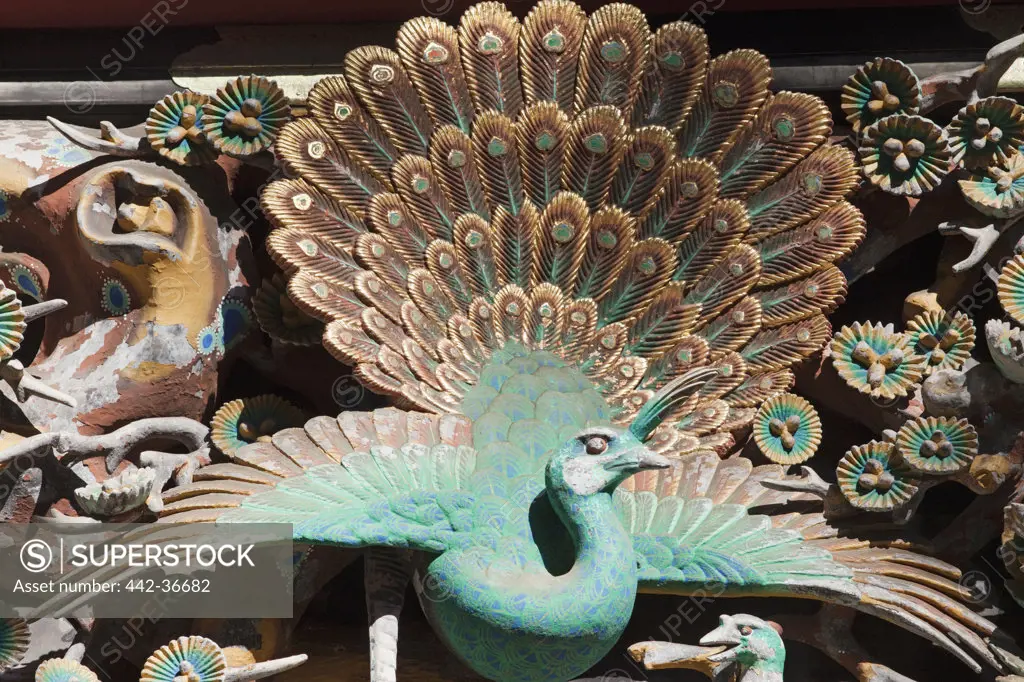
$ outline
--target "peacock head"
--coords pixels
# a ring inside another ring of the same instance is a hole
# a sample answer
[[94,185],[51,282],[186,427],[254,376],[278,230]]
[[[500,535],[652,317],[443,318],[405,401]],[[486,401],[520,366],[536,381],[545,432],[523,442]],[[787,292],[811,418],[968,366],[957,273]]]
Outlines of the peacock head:
[[627,429],[610,426],[592,426],[582,430],[559,450],[548,465],[548,478],[577,495],[590,495],[599,492],[612,490],[620,483],[640,471],[651,469],[663,469],[671,466],[671,461],[651,451]]
[[644,470],[669,468],[672,461],[648,449],[644,443],[654,430],[688,398],[699,390],[705,383],[718,374],[717,370],[702,368],[688,373],[670,382],[653,395],[641,409],[628,427],[605,425],[590,425],[579,432],[559,449],[548,464],[547,473],[548,481],[556,487],[576,495],[591,495],[600,492],[610,492],[629,477]]
[[785,648],[780,633],[781,628],[777,624],[746,614],[738,614],[733,616],[721,615],[719,627],[704,636],[700,641],[701,646],[726,646],[725,650],[708,657],[709,661],[720,663],[736,662],[747,667],[776,665],[782,666],[785,656]]

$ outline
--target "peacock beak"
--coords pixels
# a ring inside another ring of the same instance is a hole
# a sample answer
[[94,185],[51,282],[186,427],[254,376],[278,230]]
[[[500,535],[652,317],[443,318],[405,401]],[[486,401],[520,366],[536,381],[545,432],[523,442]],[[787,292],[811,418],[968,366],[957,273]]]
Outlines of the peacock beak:
[[638,470],[664,469],[672,467],[672,462],[667,458],[652,452],[644,447],[644,452],[638,457]]
[[671,461],[664,457],[656,454],[643,446],[632,448],[605,465],[605,468],[611,471],[624,472],[631,474],[646,470],[668,468],[672,466]]

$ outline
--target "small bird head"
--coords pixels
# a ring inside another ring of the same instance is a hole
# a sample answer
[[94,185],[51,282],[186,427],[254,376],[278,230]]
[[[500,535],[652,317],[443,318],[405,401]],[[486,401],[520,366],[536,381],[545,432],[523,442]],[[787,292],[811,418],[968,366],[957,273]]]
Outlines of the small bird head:
[[724,663],[735,661],[745,666],[750,667],[760,664],[780,663],[784,660],[785,652],[780,626],[770,621],[766,621],[751,615],[738,614],[733,616],[721,615],[719,627],[704,636],[700,641],[700,645],[708,647],[725,646],[725,650],[708,657],[709,662]]
[[679,405],[717,374],[716,370],[702,368],[688,373],[668,383],[653,396],[638,413],[628,427],[601,425],[586,427],[564,445],[552,459],[548,467],[548,479],[578,495],[587,495],[611,490],[631,476],[644,470],[669,468],[672,461],[651,451],[643,444],[657,426]]

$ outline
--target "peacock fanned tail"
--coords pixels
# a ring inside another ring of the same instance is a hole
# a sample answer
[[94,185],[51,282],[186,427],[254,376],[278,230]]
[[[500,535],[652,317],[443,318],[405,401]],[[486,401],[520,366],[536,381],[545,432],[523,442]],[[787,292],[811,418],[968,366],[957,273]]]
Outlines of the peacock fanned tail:
[[[455,28],[435,18],[414,18],[399,29],[395,47],[359,47],[346,55],[343,74],[322,79],[308,95],[309,115],[286,124],[273,148],[289,179],[272,182],[260,197],[273,226],[267,250],[289,279],[288,295],[304,312],[326,323],[323,345],[368,387],[408,408],[319,418],[236,452],[234,462],[203,468],[193,484],[169,491],[163,520],[309,519],[325,504],[370,508],[370,538],[382,542],[394,522],[424,550],[450,543],[472,525],[465,510],[489,495],[520,511],[535,497],[544,454],[575,428],[597,418],[628,425],[658,389],[694,368],[713,367],[719,374],[671,412],[647,444],[680,460],[675,475],[643,473],[615,494],[621,517],[636,537],[643,589],[691,595],[710,580],[724,584],[722,596],[761,594],[807,597],[851,605],[931,638],[975,667],[965,648],[993,663],[982,638],[994,627],[962,606],[954,568],[914,553],[843,537],[818,514],[752,515],[749,508],[784,500],[759,482],[783,472],[738,458],[720,460],[764,400],[793,386],[792,367],[822,349],[832,334],[826,316],[844,300],[847,282],[835,264],[855,249],[866,231],[862,214],[844,199],[859,183],[851,152],[828,143],[832,122],[826,106],[814,95],[771,91],[769,60],[753,50],[735,50],[711,59],[704,31],[681,21],[652,32],[638,8],[612,3],[589,15],[567,0],[541,0],[521,22],[499,3],[484,2],[469,9]],[[307,534],[353,547],[370,541],[316,525]]]
[[309,116],[286,125],[274,146],[278,161],[295,179],[273,182],[261,197],[275,228],[267,242],[271,255],[290,278],[288,293],[305,312],[327,323],[323,344],[373,390],[393,397],[403,406],[436,413],[465,413],[494,355],[513,342],[530,351],[547,351],[583,373],[610,406],[615,422],[626,424],[654,391],[689,369],[709,365],[723,374],[677,412],[709,417],[671,425],[655,435],[662,451],[728,447],[728,433],[749,424],[757,401],[791,387],[789,367],[820,350],[831,334],[826,315],[844,299],[845,279],[833,263],[847,255],[864,236],[864,218],[842,198],[858,184],[851,153],[827,143],[832,119],[819,98],[799,93],[769,93],[771,69],[764,55],[741,49],[710,59],[704,32],[679,21],[651,32],[640,10],[624,4],[606,5],[588,18],[574,3],[542,1],[521,22],[497,2],[468,9],[457,28],[423,16],[401,26],[394,49],[362,46],[347,55],[344,75],[322,79],[309,95]]

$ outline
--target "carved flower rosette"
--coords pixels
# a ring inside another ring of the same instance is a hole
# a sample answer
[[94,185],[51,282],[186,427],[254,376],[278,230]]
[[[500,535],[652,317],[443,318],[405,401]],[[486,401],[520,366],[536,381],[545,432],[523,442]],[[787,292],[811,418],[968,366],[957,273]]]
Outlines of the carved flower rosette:
[[841,107],[856,134],[885,116],[896,114],[916,114],[919,110],[922,95],[918,79],[912,70],[902,61],[884,57],[880,57],[866,63],[849,78],[841,92]]
[[912,475],[910,468],[897,456],[895,445],[891,443],[872,441],[865,445],[857,445],[850,449],[839,462],[836,474],[840,490],[851,505],[860,510],[876,512],[895,511],[908,504],[919,490],[919,483]]
[[216,158],[216,153],[207,140],[202,121],[203,107],[209,100],[209,96],[189,91],[178,91],[166,96],[151,109],[145,124],[146,136],[150,146],[162,156],[180,165],[199,165],[211,162]]
[[997,282],[997,292],[999,302],[1008,315],[1020,324],[1024,324],[1024,255],[1018,254],[1003,267]]
[[31,638],[29,628],[26,620],[19,618],[0,619],[0,672],[7,670],[18,664],[28,650]]
[[253,307],[258,322],[263,331],[276,342],[293,345],[306,346],[316,346],[320,344],[324,328],[323,323],[308,315],[295,305],[287,293],[287,284],[281,273],[277,273],[271,278],[265,278],[253,299]]
[[968,179],[959,180],[958,184],[967,203],[974,208],[985,215],[997,218],[1009,218],[1024,208],[1024,155],[1014,151],[1003,165],[989,167],[983,173],[971,175]]
[[221,406],[214,415],[211,422],[211,439],[218,449],[226,455],[231,456],[241,447],[260,440],[267,440],[276,432],[285,428],[300,426],[305,422],[306,416],[303,412],[289,402],[275,395],[261,395],[231,401]]
[[967,105],[956,115],[947,128],[953,163],[968,169],[987,168],[993,166],[1005,166],[1008,160],[1024,142],[1024,108],[1012,99],[1006,97],[992,96]]
[[15,292],[0,283],[0,361],[5,361],[10,359],[18,349],[24,338],[24,334],[27,327],[25,316],[22,306]]
[[967,315],[959,311],[951,317],[943,311],[929,310],[911,319],[908,323],[908,334],[913,352],[925,358],[925,377],[941,369],[959,370],[969,357],[975,344],[976,333],[973,323]]
[[889,193],[897,195],[918,196],[935,188],[949,171],[951,154],[946,131],[925,117],[897,114],[881,119],[865,129],[858,149],[864,175],[872,184]]
[[854,322],[851,326],[843,326],[833,339],[831,346],[833,364],[841,378],[851,387],[874,398],[890,400],[907,396],[909,390],[923,378],[925,370],[925,358],[914,353],[909,335],[894,332],[891,325]]
[[269,147],[282,126],[290,119],[290,105],[283,91],[274,81],[253,75],[238,78],[221,87],[203,107],[202,125],[209,141],[217,151],[233,157],[249,157]]
[[754,420],[753,437],[760,451],[772,462],[785,465],[799,464],[808,460],[814,455],[821,442],[822,429],[819,417],[811,404],[800,396],[786,393],[771,397],[761,405]]
[[943,417],[920,417],[905,422],[897,434],[896,445],[899,456],[912,472],[919,475],[944,475],[955,474],[969,467],[978,450],[978,438],[975,429],[964,419],[955,419]]
[[227,666],[224,653],[220,646],[208,638],[197,636],[182,636],[157,650],[145,661],[140,677],[140,682],[177,682],[183,679],[193,682],[223,682]]
[[36,670],[35,682],[99,682],[98,676],[80,662],[63,658],[55,658],[44,661]]

